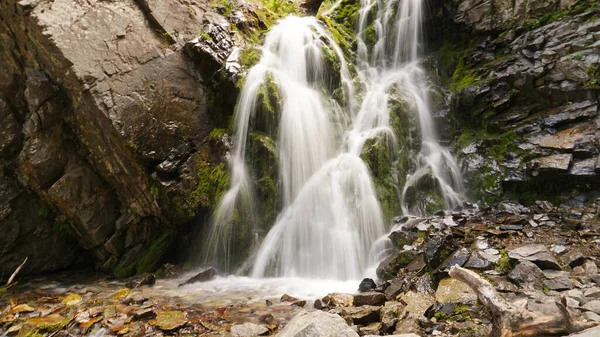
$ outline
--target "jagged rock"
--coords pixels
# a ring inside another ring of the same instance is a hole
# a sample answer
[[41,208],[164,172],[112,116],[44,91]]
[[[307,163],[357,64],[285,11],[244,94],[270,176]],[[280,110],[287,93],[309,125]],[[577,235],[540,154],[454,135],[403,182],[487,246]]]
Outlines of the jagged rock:
[[211,267],[207,269],[200,272],[179,285],[180,286],[200,282],[204,282],[212,280],[217,275],[217,271],[215,268]]
[[325,305],[329,305],[337,307],[351,307],[353,304],[354,300],[354,296],[350,294],[338,293],[332,293],[322,298],[321,303],[322,301]]
[[382,326],[382,331],[387,332],[391,332],[395,327],[398,321],[399,316],[404,306],[403,304],[396,302],[389,302],[384,306],[380,309],[380,315]]
[[231,337],[251,337],[260,336],[265,334],[270,331],[264,326],[248,322],[243,324],[233,325],[231,328]]
[[403,288],[405,284],[403,280],[401,279],[396,278],[391,280],[386,288],[385,287],[384,293],[387,298],[391,300],[397,299],[396,298],[396,296],[400,294],[403,290]]
[[315,311],[310,313],[302,312],[298,314],[279,332],[278,337],[358,337],[359,335],[347,325],[343,318],[337,315],[320,311]]
[[387,299],[385,295],[381,293],[377,292],[363,292],[365,293],[354,294],[353,305],[358,307],[359,306],[367,305],[370,306],[380,306],[385,303]]
[[463,266],[468,260],[471,254],[469,250],[465,248],[461,248],[453,253],[450,257],[443,262],[438,268],[440,271],[447,272],[452,266],[456,265]]
[[478,269],[487,269],[492,268],[493,264],[492,262],[488,260],[483,258],[478,251],[473,251],[470,256],[468,261],[467,262],[464,266],[467,268]]
[[348,321],[354,324],[359,325],[366,325],[380,320],[380,307],[374,306],[365,305],[360,307],[349,307],[345,308],[341,311],[341,315]]
[[526,260],[522,260],[508,275],[509,279],[523,287],[533,288],[541,289],[543,284],[544,276],[543,272],[538,266],[531,262]]
[[582,307],[583,308],[587,310],[591,311],[597,314],[600,314],[600,300],[593,300],[584,304]]
[[407,251],[401,251],[394,253],[382,261],[377,268],[376,272],[378,277],[383,280],[388,280],[394,278],[400,268],[406,267],[415,257],[418,253],[412,249]]
[[556,291],[565,290],[569,290],[574,288],[573,283],[570,278],[568,272],[552,270],[544,270],[543,273],[546,279],[542,282],[551,290],[558,290]]
[[378,322],[375,322],[363,327],[359,327],[359,330],[360,334],[364,335],[367,334],[379,334],[382,327],[382,323]]
[[377,286],[373,279],[367,278],[366,278],[361,281],[361,282],[358,289],[361,292],[366,292],[375,289]]
[[420,293],[409,291],[402,296],[401,299],[402,302],[406,303],[406,306],[403,311],[411,317],[418,317],[422,316],[429,307],[435,303],[435,299],[432,295],[424,293]]
[[586,289],[583,291],[583,295],[588,298],[595,299],[600,299],[600,288],[598,287],[591,287],[593,288]]
[[584,256],[580,249],[572,249],[565,253],[562,257],[562,258],[566,265],[570,266],[572,268],[583,264],[584,260]]
[[525,260],[533,262],[541,268],[548,269],[562,270],[558,262],[551,252],[547,248],[547,247],[541,244],[532,244],[530,245],[526,245],[511,249],[508,250],[508,254],[511,259],[515,259],[521,261]]

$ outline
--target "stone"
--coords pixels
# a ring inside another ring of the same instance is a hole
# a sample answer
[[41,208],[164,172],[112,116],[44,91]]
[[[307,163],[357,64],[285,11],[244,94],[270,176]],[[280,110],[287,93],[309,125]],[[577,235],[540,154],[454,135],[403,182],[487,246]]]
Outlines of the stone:
[[448,272],[452,266],[457,265],[461,267],[465,265],[469,258],[471,254],[469,250],[465,248],[462,248],[456,251],[441,264],[438,269],[444,272]]
[[400,268],[406,267],[415,257],[417,255],[417,251],[409,250],[407,251],[401,251],[394,253],[382,261],[377,268],[376,271],[378,277],[383,280],[387,280],[391,279],[395,277]]
[[391,300],[395,300],[397,295],[398,295],[403,291],[404,285],[404,281],[401,279],[398,278],[390,280],[388,286],[385,288],[384,293],[387,298]]
[[584,256],[580,249],[574,248],[572,248],[566,253],[562,256],[562,258],[566,265],[570,266],[572,268],[583,264],[584,260]]
[[353,300],[353,306],[361,306],[365,305],[374,306],[378,306],[382,305],[386,302],[387,298],[383,293],[375,292],[365,292],[363,293],[355,294]]
[[155,320],[149,322],[151,323],[149,324],[157,326],[160,329],[164,331],[171,331],[176,330],[182,327],[188,323],[185,313],[181,311],[157,311]]
[[233,325],[231,328],[231,337],[251,337],[260,336],[265,334],[269,332],[269,331],[265,326],[247,322],[246,323]]
[[592,328],[588,329],[587,329],[581,332],[568,335],[567,337],[595,337],[600,336],[600,326]]
[[540,170],[547,170],[564,171],[568,171],[572,158],[572,154],[559,154],[555,155],[544,157],[538,159],[539,165]]
[[209,281],[215,278],[217,274],[217,270],[215,268],[211,267],[209,268],[204,270],[195,275],[179,285],[180,287],[184,285],[200,282],[204,282]]
[[572,281],[569,276],[569,273],[564,271],[548,270],[544,270],[543,273],[546,279],[543,281],[544,285],[548,287],[551,290],[561,291],[562,290],[568,290],[573,289],[574,286]]
[[552,253],[548,250],[546,246],[541,244],[533,244],[521,246],[508,250],[508,255],[511,259],[515,259],[521,261],[525,260],[533,262],[541,268],[545,269],[549,269],[562,270],[558,262]]
[[312,312],[302,312],[293,317],[277,335],[279,337],[359,337],[358,333],[348,326],[342,317],[338,315],[324,312],[322,311],[316,311]]
[[358,291],[359,290],[360,292],[364,292],[372,290],[376,288],[377,286],[373,279],[369,278],[364,278],[359,285]]
[[600,299],[600,288],[598,287],[593,287],[591,288],[586,289],[583,291],[583,295],[588,298],[595,299]]
[[583,266],[583,267],[587,276],[592,276],[598,275],[598,267],[595,262],[591,261],[586,261]]
[[515,268],[508,274],[508,278],[519,285],[523,287],[541,289],[543,284],[543,281],[545,277],[542,271],[538,266],[531,262],[526,260],[523,260],[515,266]]
[[583,315],[588,321],[599,322],[600,322],[600,315],[594,312],[586,311],[588,312],[584,312]]
[[600,300],[593,300],[584,304],[582,307],[583,308],[587,310],[591,311],[597,314],[600,314]]
[[383,324],[379,322],[375,322],[363,327],[359,327],[359,331],[361,335],[370,334],[377,334],[381,331],[382,325]]
[[477,299],[477,295],[473,292],[469,286],[462,282],[452,278],[447,278],[441,280],[436,291],[435,296],[436,301],[441,304],[452,303],[470,304],[474,304]]
[[354,296],[350,294],[340,293],[331,293],[321,299],[321,302],[328,306],[331,305],[331,306],[340,307],[349,307],[353,305],[354,300]]
[[483,258],[478,251],[474,251],[467,262],[464,266],[464,267],[474,269],[490,269],[493,265],[493,263],[487,259]]
[[404,306],[403,304],[396,302],[389,302],[380,309],[380,317],[382,325],[382,330],[385,332],[390,332],[394,329],[397,322],[398,322],[399,316]]
[[294,302],[298,301],[298,299],[287,294],[285,294],[281,296],[280,301],[283,302]]
[[380,307],[376,306],[362,306],[360,307],[351,307],[343,308],[341,312],[342,317],[356,325],[364,325],[372,323],[380,320]]
[[424,293],[420,293],[409,291],[402,296],[400,300],[407,304],[403,311],[409,315],[407,316],[415,318],[423,316],[429,307],[435,303],[435,299],[432,295]]

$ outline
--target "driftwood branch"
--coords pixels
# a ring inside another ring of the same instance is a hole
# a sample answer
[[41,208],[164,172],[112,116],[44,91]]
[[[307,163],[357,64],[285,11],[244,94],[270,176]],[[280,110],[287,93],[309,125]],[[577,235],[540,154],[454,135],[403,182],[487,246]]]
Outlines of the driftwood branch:
[[559,311],[558,315],[551,316],[543,315],[527,310],[525,306],[526,302],[519,301],[514,303],[509,303],[501,297],[499,295],[491,284],[474,272],[455,265],[449,271],[450,276],[468,285],[476,294],[479,300],[486,308],[490,314],[492,319],[492,337],[507,337],[520,336],[524,337],[546,335],[555,335],[575,333],[600,324],[596,322],[579,322],[574,319],[567,306],[566,298],[563,297],[557,304]]
[[28,257],[26,257],[22,263],[23,264],[19,265],[13,273],[8,280],[6,284],[6,287],[9,287],[14,279],[23,267],[27,261],[28,259]]

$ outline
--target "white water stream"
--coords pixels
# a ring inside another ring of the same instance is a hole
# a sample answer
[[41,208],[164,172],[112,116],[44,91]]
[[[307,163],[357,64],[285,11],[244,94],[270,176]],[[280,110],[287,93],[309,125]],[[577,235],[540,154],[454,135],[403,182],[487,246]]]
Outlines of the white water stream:
[[[374,268],[384,255],[384,245],[375,244],[385,233],[385,224],[369,170],[360,156],[366,140],[376,137],[395,137],[390,125],[388,102],[390,89],[398,90],[420,121],[421,151],[415,159],[417,170],[407,178],[399,204],[408,187],[428,173],[437,181],[448,208],[452,208],[462,202],[458,167],[450,153],[437,142],[428,101],[428,90],[424,72],[418,63],[421,35],[422,0],[379,1],[362,0],[358,26],[357,76],[364,88],[361,95],[356,95],[348,67],[339,48],[321,23],[313,17],[288,17],[273,27],[266,38],[260,62],[249,71],[237,105],[235,125],[235,143],[230,161],[231,187],[221,201],[215,214],[210,238],[212,254],[228,261],[235,224],[234,218],[242,216],[252,227],[257,225],[256,205],[251,174],[247,168],[246,147],[250,125],[257,109],[259,92],[266,81],[272,80],[279,89],[282,106],[278,127],[276,145],[279,161],[279,184],[282,191],[282,210],[273,226],[260,245],[253,259],[251,276],[257,278],[272,276],[295,278],[354,280],[367,276],[374,277]],[[340,60],[341,78],[346,104],[342,108],[327,94],[323,50],[328,48]],[[374,24],[377,34],[377,43],[369,51],[363,39],[369,13],[374,5],[378,8]]]

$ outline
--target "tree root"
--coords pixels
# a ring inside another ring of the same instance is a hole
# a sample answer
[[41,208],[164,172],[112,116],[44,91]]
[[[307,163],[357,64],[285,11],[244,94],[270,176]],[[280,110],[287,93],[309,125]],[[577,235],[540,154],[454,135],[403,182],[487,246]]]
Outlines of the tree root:
[[526,309],[526,300],[509,303],[501,297],[499,295],[491,284],[474,272],[455,265],[449,271],[450,276],[468,285],[476,294],[479,300],[488,311],[491,316],[492,322],[492,337],[510,337],[549,336],[568,334],[577,332],[600,325],[598,322],[584,322],[576,321],[568,309],[566,298],[562,297],[560,301],[556,303],[559,310],[559,314],[552,316],[542,315]]

